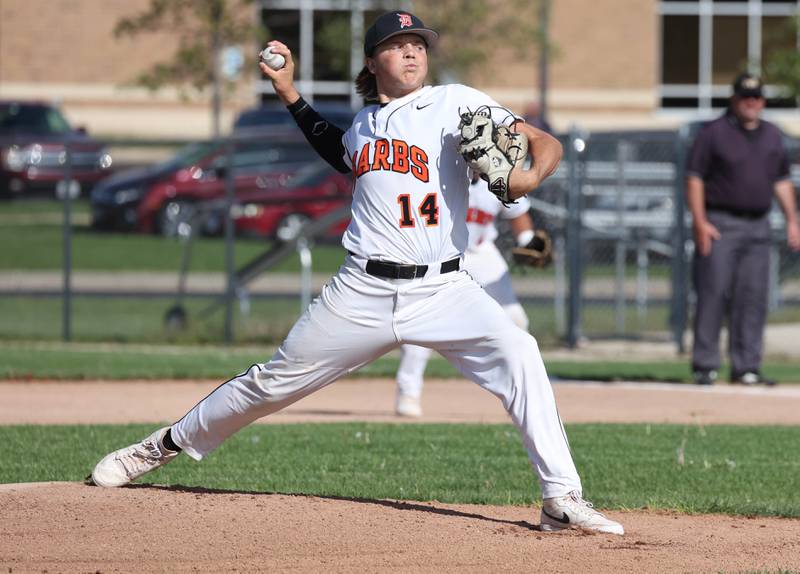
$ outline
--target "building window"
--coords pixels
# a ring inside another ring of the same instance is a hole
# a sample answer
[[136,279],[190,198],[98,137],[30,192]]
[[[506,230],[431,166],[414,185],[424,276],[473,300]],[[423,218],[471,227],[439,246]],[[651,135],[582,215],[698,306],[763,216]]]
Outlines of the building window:
[[[356,2],[344,0],[256,0],[262,22],[270,38],[280,39],[291,49],[295,63],[295,85],[308,101],[325,100],[349,102],[352,107],[357,107],[362,100],[355,92],[353,80],[363,64],[363,38],[364,28],[386,10],[401,8],[409,10],[410,0],[360,0]],[[260,78],[256,85],[256,93],[263,102],[276,100],[276,96],[270,81]]]
[[[662,0],[659,5],[661,22],[661,67],[660,96],[662,108],[683,108],[709,110],[726,106],[730,92],[730,85],[738,73],[747,70],[759,72],[776,51],[794,47],[798,39],[788,37],[785,32],[787,24],[800,11],[800,1],[772,0]],[[767,98],[769,107],[797,107],[795,101],[778,98],[774,87],[767,85]]]

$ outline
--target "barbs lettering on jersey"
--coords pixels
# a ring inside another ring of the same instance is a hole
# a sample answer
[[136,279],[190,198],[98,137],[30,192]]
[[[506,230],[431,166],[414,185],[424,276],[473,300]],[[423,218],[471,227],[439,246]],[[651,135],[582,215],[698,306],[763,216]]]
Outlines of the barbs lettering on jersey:
[[361,150],[354,153],[352,160],[355,177],[357,178],[368,172],[377,170],[392,171],[398,173],[409,173],[419,180],[426,183],[429,181],[428,154],[421,148],[415,145],[410,145],[403,140],[399,139],[390,140],[386,139],[380,139],[364,144]]

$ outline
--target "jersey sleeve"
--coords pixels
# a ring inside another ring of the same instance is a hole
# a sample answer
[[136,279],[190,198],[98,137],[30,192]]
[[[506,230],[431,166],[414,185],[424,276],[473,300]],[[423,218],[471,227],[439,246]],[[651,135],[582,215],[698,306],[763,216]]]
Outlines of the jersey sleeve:
[[352,149],[352,135],[353,127],[351,126],[348,130],[344,132],[341,139],[343,151],[343,155],[342,159],[345,165],[349,167],[352,172],[354,165],[353,164],[350,150]]
[[468,110],[473,112],[481,108],[486,108],[490,111],[492,119],[496,124],[510,125],[516,121],[524,119],[515,114],[507,108],[501,105],[488,95],[480,91],[470,87],[457,84],[456,89],[458,90],[457,99],[461,102],[459,114]]
[[784,134],[776,126],[777,135],[781,152],[780,162],[778,168],[777,181],[783,181],[791,178],[791,162],[785,140]]
[[502,206],[497,216],[503,219],[513,219],[529,212],[531,208],[530,202],[526,196],[517,199],[515,203],[508,204],[508,206]]
[[686,175],[693,176],[704,180],[708,174],[711,158],[711,129],[707,126],[700,129],[692,145],[688,154],[686,166]]
[[324,119],[320,114],[301,97],[295,102],[286,106],[308,141],[317,153],[335,169],[341,173],[349,173],[351,169],[346,159],[347,154],[344,148],[343,131],[338,127]]

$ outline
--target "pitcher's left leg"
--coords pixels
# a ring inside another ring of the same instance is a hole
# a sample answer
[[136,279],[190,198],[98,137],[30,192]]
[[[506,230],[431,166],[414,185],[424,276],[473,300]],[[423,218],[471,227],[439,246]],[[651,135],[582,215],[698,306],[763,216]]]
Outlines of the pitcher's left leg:
[[544,532],[575,528],[624,535],[622,525],[604,516],[583,498],[580,479],[575,468],[564,429],[558,414],[552,389],[535,339],[517,327],[497,303],[471,279],[456,278],[440,289],[430,302],[420,303],[402,322],[401,336],[418,337],[421,342],[429,343],[452,362],[462,373],[500,398],[505,408],[520,431],[530,460],[539,478],[542,492],[541,528]]
[[567,439],[557,411],[554,395],[535,339],[517,327],[499,305],[468,274],[460,274],[439,287],[436,294],[405,310],[398,328],[403,341],[432,347],[451,361],[461,373],[498,397],[520,431],[530,460],[540,480],[544,498],[565,495],[582,487],[572,459]]

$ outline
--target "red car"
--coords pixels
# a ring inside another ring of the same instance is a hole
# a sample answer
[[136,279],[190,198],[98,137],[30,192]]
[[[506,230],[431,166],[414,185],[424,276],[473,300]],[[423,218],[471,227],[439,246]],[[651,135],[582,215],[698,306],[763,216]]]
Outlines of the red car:
[[23,197],[37,192],[62,195],[65,190],[64,183],[67,160],[65,141],[69,140],[70,158],[70,189],[72,197],[77,197],[84,190],[109,175],[112,159],[102,144],[92,139],[81,129],[73,129],[58,109],[48,104],[38,102],[8,101],[0,100],[0,197]]
[[[150,185],[137,208],[137,228],[141,231],[174,235],[176,224],[190,216],[201,203],[223,198],[225,194],[225,170],[228,159],[224,145],[212,146],[208,154],[194,162],[164,176]],[[317,156],[307,141],[298,134],[281,137],[272,133],[269,137],[261,136],[236,140],[233,145],[233,183],[237,200],[255,193],[263,192],[267,193],[284,187],[299,169]],[[206,217],[202,225],[203,233],[216,234],[222,230],[222,219]]]
[[[285,187],[279,187],[269,190],[262,190],[239,194],[234,211],[235,230],[240,234],[260,236],[282,240],[289,240],[295,237],[299,228],[309,221],[316,219],[330,212],[349,205],[352,197],[352,177],[336,171],[326,163],[318,160],[297,172]],[[326,234],[328,238],[340,237],[349,223],[349,215],[330,228]]]

